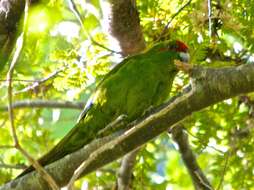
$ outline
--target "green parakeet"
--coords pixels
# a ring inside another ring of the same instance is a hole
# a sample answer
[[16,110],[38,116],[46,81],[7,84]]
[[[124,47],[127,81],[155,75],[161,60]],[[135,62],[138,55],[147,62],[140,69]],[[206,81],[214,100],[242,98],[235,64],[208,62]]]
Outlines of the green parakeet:
[[[54,148],[41,158],[39,160],[40,164],[44,166],[49,164],[79,149],[90,142],[96,137],[96,133],[123,114],[127,116],[126,120],[129,122],[134,120],[141,116],[148,108],[160,105],[168,98],[174,78],[177,73],[177,69],[174,63],[174,60],[178,60],[187,61],[188,56],[187,52],[188,48],[185,44],[179,41],[166,41],[157,44],[140,54],[126,58],[107,74],[104,78],[98,85],[95,91],[77,123],[74,127]],[[21,176],[35,169],[31,166],[24,171],[19,175]]]

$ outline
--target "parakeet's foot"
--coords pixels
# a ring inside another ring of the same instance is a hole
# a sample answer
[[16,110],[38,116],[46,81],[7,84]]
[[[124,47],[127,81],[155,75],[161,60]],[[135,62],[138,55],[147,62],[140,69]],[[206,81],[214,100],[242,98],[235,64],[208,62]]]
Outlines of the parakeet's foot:
[[186,73],[190,73],[193,67],[193,65],[183,62],[182,62],[179,60],[175,60],[174,63],[178,69]]
[[123,114],[121,115],[115,120],[108,124],[106,127],[99,131],[97,136],[102,137],[106,136],[113,133],[114,132],[120,129],[124,126],[125,126],[127,120],[125,119],[127,119],[127,115]]
[[154,108],[154,106],[150,105],[152,106],[150,106],[143,112],[142,116],[146,116],[150,115],[152,111]]

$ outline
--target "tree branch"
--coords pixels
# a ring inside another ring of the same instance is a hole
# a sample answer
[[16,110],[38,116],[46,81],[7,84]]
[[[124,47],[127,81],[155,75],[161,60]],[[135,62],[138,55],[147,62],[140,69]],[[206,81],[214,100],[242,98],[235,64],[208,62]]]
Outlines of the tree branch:
[[118,172],[117,185],[117,190],[128,190],[133,188],[131,188],[132,176],[133,175],[132,172],[133,168],[135,165],[136,161],[136,157],[138,153],[140,150],[140,148],[137,149],[127,154],[124,158],[121,163],[121,166]]
[[0,163],[0,168],[11,169],[23,170],[28,166],[21,164],[12,165],[10,164]]
[[64,71],[64,70],[66,67],[65,66],[61,68],[56,70],[52,73],[50,74],[46,77],[35,82],[31,85],[28,86],[21,90],[14,92],[15,95],[21,93],[27,92],[33,90],[37,88],[42,84],[46,82],[51,79],[55,78],[60,72]]
[[[115,134],[108,137],[107,141],[104,138],[100,145],[104,145],[108,141],[106,148],[94,157],[92,162],[84,169],[83,174],[84,175],[89,173],[104,165],[113,161],[151,140],[174,125],[193,113],[221,101],[238,95],[244,93],[248,93],[254,91],[254,64],[247,64],[235,67],[222,68],[218,69],[194,67],[192,71],[191,76],[193,77],[191,90],[187,90],[172,100],[156,109],[156,112],[143,119],[130,124],[131,129],[119,132],[117,139]],[[90,154],[92,154],[96,149],[92,146],[93,142],[78,151],[68,155],[65,157],[45,167],[56,180],[58,184],[62,186],[66,185],[76,169],[83,161],[88,159]],[[41,177],[35,172],[31,172],[23,177],[16,179],[1,187],[0,190],[5,190],[24,189],[28,190],[32,189],[43,190],[48,189],[47,184],[40,181]],[[40,185],[36,184],[39,180]],[[109,139],[115,139],[110,142]]]
[[174,140],[178,145],[180,154],[181,154],[182,159],[185,164],[185,165],[188,170],[193,182],[193,184],[196,190],[211,190],[213,189],[210,183],[203,172],[199,166],[195,156],[189,144],[188,140],[188,136],[185,132],[184,134],[183,126],[182,124],[178,124],[178,125],[173,128],[172,128],[171,132]]
[[111,0],[111,14],[112,12],[110,26],[111,34],[118,40],[124,56],[128,55],[132,55],[137,53],[141,51],[145,48],[145,43],[140,23],[139,15],[135,5],[135,1],[133,0]]
[[180,8],[171,18],[165,26],[163,30],[160,35],[160,36],[157,41],[160,41],[161,40],[163,36],[166,32],[168,30],[169,26],[175,18],[176,17],[188,6],[189,6],[192,1],[193,0],[190,0]]
[[93,39],[93,38],[90,34],[86,29],[83,23],[84,18],[82,18],[82,16],[79,12],[75,3],[73,0],[68,0],[69,4],[69,7],[70,9],[74,14],[78,20],[84,32],[84,33],[87,37],[93,44],[98,46],[112,53],[115,53],[123,55],[121,54],[123,53],[110,49],[102,44]]
[[[12,104],[12,108],[16,109],[19,108],[63,108],[74,109],[78,109],[82,110],[84,108],[85,104],[81,102],[73,103],[74,102],[65,101],[59,102],[61,101],[41,100],[26,100],[22,101],[15,102]],[[0,111],[7,111],[8,109],[8,107],[6,106],[2,106],[1,108],[0,106]]]

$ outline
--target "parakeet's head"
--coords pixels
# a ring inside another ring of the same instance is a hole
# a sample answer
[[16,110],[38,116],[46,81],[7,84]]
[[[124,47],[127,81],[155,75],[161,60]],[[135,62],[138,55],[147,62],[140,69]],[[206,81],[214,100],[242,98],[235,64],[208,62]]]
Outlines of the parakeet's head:
[[182,42],[178,40],[169,40],[171,41],[167,41],[161,42],[153,46],[149,51],[158,52],[164,52],[177,53],[179,56],[180,61],[184,62],[188,62],[189,60],[189,56],[188,49],[187,45]]

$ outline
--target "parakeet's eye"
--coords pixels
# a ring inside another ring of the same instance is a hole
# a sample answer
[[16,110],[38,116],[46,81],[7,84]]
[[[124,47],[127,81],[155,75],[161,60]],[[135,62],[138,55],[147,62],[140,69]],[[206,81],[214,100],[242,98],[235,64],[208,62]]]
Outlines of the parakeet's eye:
[[169,50],[173,51],[177,51],[178,47],[179,49],[178,44],[170,44],[168,47]]

